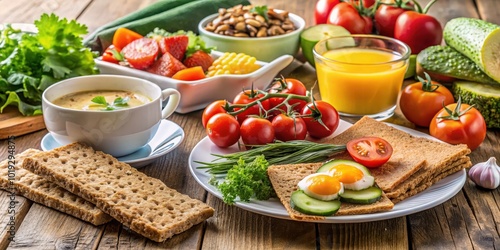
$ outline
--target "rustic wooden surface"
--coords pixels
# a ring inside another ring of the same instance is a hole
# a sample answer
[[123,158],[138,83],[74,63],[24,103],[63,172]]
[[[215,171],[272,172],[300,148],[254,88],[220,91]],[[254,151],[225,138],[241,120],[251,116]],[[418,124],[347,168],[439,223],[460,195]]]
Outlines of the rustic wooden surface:
[[[216,209],[215,216],[195,227],[160,244],[152,242],[124,228],[116,221],[97,227],[17,196],[15,223],[18,229],[13,243],[8,240],[7,224],[10,219],[7,213],[10,199],[7,192],[0,191],[0,250],[7,247],[14,249],[183,249],[392,249],[500,249],[500,189],[489,191],[479,189],[469,180],[457,195],[443,204],[422,212],[403,217],[368,223],[340,224],[325,224],[303,223],[263,216],[223,204],[221,200],[207,193],[191,176],[188,169],[188,157],[191,150],[205,135],[200,121],[201,111],[183,115],[175,114],[170,119],[185,129],[186,139],[177,149],[141,170],[147,174],[159,178],[169,186],[192,197],[205,201]],[[75,19],[87,25],[91,31],[111,20],[146,6],[154,1],[148,0],[0,0],[0,23],[26,22],[31,23],[43,13],[53,13],[66,18]],[[500,25],[500,2],[496,0],[439,0],[430,11],[443,24],[449,19],[460,16],[478,17]],[[292,0],[252,0],[255,5],[267,4],[273,8],[285,9],[304,17],[308,25],[313,24],[314,1]],[[495,155],[500,161],[500,130],[489,130],[483,144],[470,155],[473,163],[484,161]],[[40,140],[48,131],[42,130],[15,139],[16,151],[20,152],[28,148],[40,148]],[[300,65],[288,75],[300,79],[311,86],[316,79],[313,69],[308,64]],[[398,111],[390,122],[414,128]],[[7,140],[2,140],[0,150],[0,159],[8,158]],[[422,4],[429,2],[422,0]]]

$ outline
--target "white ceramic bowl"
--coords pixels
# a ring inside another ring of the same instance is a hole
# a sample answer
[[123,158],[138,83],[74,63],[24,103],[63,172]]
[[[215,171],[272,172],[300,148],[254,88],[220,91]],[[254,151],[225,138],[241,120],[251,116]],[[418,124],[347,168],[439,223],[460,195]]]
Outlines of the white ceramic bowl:
[[[255,37],[245,38],[222,35],[207,31],[203,28],[219,15],[217,14],[210,15],[201,20],[198,26],[198,31],[200,36],[205,42],[207,46],[215,46],[217,51],[230,52],[241,52],[256,57],[259,61],[269,62],[283,55],[289,55],[293,56],[298,52],[300,45],[300,34],[303,30],[305,26],[305,21],[299,16],[292,13],[289,13],[290,20],[294,23],[296,30],[287,34],[260,38]],[[277,12],[281,12],[281,10],[274,10]]]
[[[195,81],[182,81],[136,69],[115,64],[96,59],[96,64],[102,74],[111,74],[131,76],[145,79],[157,84],[162,89],[169,88],[173,88],[177,90],[181,93],[182,97],[176,112],[181,113],[186,113],[204,108],[213,101],[221,99],[231,100],[243,89],[249,89],[252,85],[256,88],[263,89],[267,87],[278,73],[293,61],[292,55],[283,55],[268,63],[260,61],[256,61],[262,67],[250,74],[234,75],[219,75]],[[220,57],[223,53],[214,50],[211,55],[214,59]]]

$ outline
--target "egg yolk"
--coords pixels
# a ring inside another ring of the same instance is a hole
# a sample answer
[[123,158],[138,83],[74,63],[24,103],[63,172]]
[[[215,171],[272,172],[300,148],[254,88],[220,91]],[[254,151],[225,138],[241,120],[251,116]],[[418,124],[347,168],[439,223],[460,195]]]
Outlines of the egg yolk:
[[348,184],[356,182],[362,179],[364,175],[362,171],[355,167],[348,165],[342,164],[331,168],[329,173],[333,173],[333,177],[337,178],[340,182]]
[[310,191],[316,194],[323,195],[329,195],[338,193],[341,188],[341,185],[338,179],[328,175],[316,175],[318,176],[313,176],[308,179],[308,181],[310,184],[308,188]]

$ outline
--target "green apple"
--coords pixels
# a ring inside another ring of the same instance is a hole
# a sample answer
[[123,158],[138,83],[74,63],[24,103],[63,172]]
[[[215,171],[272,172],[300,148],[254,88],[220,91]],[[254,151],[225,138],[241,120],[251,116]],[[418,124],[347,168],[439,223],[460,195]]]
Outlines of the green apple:
[[414,54],[410,56],[409,61],[408,69],[407,70],[404,78],[406,79],[412,77],[414,77],[416,73],[416,56],[418,56]]
[[317,42],[325,38],[331,37],[346,36],[350,35],[350,32],[341,26],[330,24],[318,24],[320,25],[315,25],[308,28],[303,31],[300,36],[300,42],[302,53],[306,59],[313,67],[315,66],[313,53],[313,49]]

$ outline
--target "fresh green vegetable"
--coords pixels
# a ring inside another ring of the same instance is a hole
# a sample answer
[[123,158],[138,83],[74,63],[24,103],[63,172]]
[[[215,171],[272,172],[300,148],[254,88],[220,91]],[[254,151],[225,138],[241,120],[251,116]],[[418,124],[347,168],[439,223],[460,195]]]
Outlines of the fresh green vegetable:
[[41,106],[42,92],[48,87],[58,81],[77,76],[94,74],[98,73],[94,60],[95,55],[87,48],[83,47],[82,36],[87,33],[87,27],[73,20],[61,19],[55,15],[43,14],[35,23],[38,33],[29,33],[15,29],[7,24],[0,34],[0,112],[9,105],[17,106],[22,115],[36,115],[42,113]]
[[252,162],[256,158],[263,155],[270,165],[281,164],[290,164],[297,163],[318,162],[325,161],[333,155],[345,151],[345,145],[322,144],[305,140],[292,140],[294,141],[282,142],[280,141],[263,145],[258,145],[251,149],[230,154],[223,155],[215,154],[216,159],[210,162],[196,162],[203,165],[198,168],[206,170],[213,175],[226,174],[241,158],[245,162]]
[[104,106],[103,110],[114,110],[118,108],[128,106],[129,97],[124,97],[126,98],[119,97],[114,100],[112,104],[108,103],[107,102],[104,96],[97,96],[93,98],[92,99],[91,101],[99,105],[100,105]]
[[444,29],[443,33],[446,44],[452,47],[469,58],[479,66],[485,73],[496,81],[500,82],[500,30],[500,26],[496,24],[490,23],[480,19],[460,17],[448,21]]
[[298,190],[293,192],[291,196],[290,204],[292,208],[302,213],[311,215],[328,216],[335,214],[339,209],[342,203],[338,200],[326,201],[319,200],[308,196],[302,190]]
[[267,168],[269,165],[263,155],[256,157],[252,162],[246,162],[241,158],[238,160],[236,165],[228,171],[227,175],[223,181],[218,183],[216,179],[211,179],[210,183],[218,188],[221,192],[223,196],[223,201],[228,204],[233,204],[238,197],[240,201],[249,201],[251,197],[260,200],[268,200],[274,193],[274,191],[267,175]]
[[341,196],[340,200],[343,202],[353,203],[360,204],[369,204],[373,203],[377,201],[381,198],[382,194],[382,190],[379,187],[373,186],[366,189],[360,190],[353,190],[345,189],[343,193],[339,195]]
[[462,81],[458,81],[453,83],[452,87],[452,91],[456,100],[460,95],[462,103],[473,105],[478,110],[479,110],[485,121],[488,128],[500,128],[500,86],[494,85],[484,84],[473,82]]
[[246,0],[183,0],[179,1],[175,0],[162,0],[154,3],[144,8],[105,25],[91,34],[84,40],[84,44],[92,49],[92,50],[102,52],[112,43],[112,39],[115,31],[118,27],[124,27],[132,30],[140,34],[145,35],[157,27],[164,29],[170,32],[174,32],[178,30],[186,30],[197,31],[198,23],[204,18],[209,15],[217,13],[219,8],[228,8],[240,4],[247,5],[251,4]]
[[479,82],[483,83],[500,84],[484,73],[479,66],[470,59],[450,46],[446,46],[436,45],[437,46],[432,46],[425,49],[420,52],[417,57],[417,67],[420,75],[426,72],[430,75],[432,79],[441,83],[448,82],[452,82],[456,80],[465,80]]

